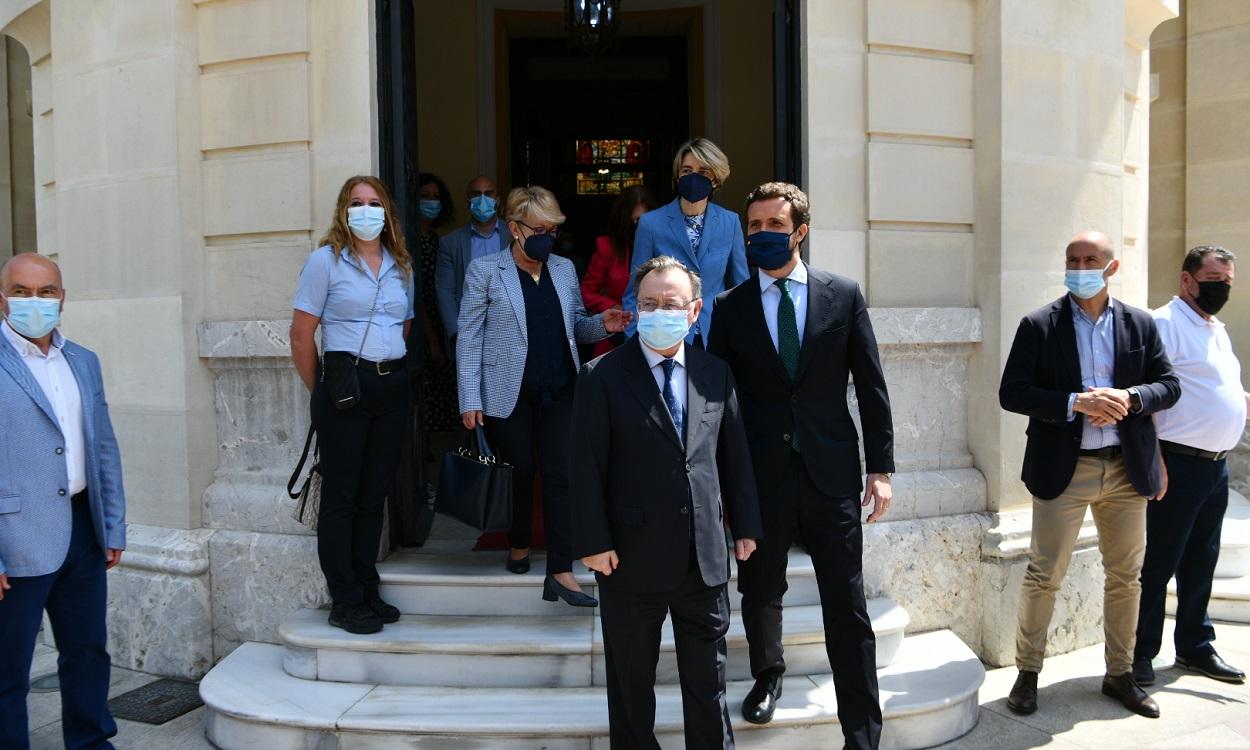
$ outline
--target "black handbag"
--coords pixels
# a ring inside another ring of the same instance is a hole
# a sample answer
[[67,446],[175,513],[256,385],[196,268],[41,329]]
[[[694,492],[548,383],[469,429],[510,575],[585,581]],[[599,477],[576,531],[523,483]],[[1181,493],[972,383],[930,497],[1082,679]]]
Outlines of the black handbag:
[[344,354],[330,355],[336,353],[328,352],[322,357],[321,378],[327,390],[334,408],[341,411],[351,409],[359,402],[361,395],[357,368],[376,310],[376,305],[382,282],[379,280],[375,290],[375,294],[366,328],[357,355],[353,358]]
[[512,504],[512,466],[498,461],[488,446],[483,428],[479,426],[466,439],[465,445],[443,456],[435,506],[435,511],[460,521],[482,532],[510,530],[511,526]]

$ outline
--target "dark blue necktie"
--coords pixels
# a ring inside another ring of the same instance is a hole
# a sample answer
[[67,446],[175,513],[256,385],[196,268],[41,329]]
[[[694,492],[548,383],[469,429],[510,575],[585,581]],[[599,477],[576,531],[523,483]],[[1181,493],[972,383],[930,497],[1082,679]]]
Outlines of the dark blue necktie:
[[[789,279],[784,278],[774,281],[782,296],[779,302],[777,319],[778,351],[783,364],[792,382],[797,380],[800,348],[795,305],[789,286]],[[791,446],[797,453],[800,449],[796,427],[791,439]]]
[[683,446],[685,438],[684,425],[684,415],[683,410],[675,395],[673,387],[673,374],[676,363],[672,358],[661,361],[665,376],[663,391],[663,398],[676,428],[677,434]]

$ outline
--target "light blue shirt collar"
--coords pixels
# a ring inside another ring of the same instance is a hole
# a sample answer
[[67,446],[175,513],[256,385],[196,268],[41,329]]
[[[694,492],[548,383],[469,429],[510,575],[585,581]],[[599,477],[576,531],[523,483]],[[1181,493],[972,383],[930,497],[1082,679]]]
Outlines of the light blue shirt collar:
[[[341,259],[346,260],[371,278],[375,278],[372,273],[363,262],[358,258],[352,259],[349,248],[345,247],[340,250],[339,255]],[[382,247],[382,261],[376,278],[381,279],[390,268],[395,266],[396,263],[393,257],[386,247]]]
[[[786,278],[795,283],[806,285],[808,281],[808,272],[805,264],[800,260],[791,272]],[[765,293],[771,288],[775,288],[776,279],[763,271],[763,269],[757,269],[757,273],[761,294]]]

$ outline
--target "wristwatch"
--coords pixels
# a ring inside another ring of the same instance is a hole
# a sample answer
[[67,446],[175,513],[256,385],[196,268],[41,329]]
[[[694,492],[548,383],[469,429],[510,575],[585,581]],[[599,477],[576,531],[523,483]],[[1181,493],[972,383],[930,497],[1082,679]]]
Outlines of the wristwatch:
[[1130,400],[1130,413],[1136,413],[1142,410],[1143,406],[1141,398],[1137,388],[1133,387],[1128,389]]

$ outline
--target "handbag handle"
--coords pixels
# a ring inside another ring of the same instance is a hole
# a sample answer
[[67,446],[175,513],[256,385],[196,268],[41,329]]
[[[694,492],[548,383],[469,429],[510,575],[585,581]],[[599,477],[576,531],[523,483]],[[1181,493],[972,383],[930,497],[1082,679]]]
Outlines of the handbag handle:
[[[473,433],[466,434],[464,445],[457,451],[462,455],[474,458],[483,463],[494,463],[496,459],[488,443],[483,426],[476,426]],[[476,441],[476,455],[473,447]]]
[[[312,446],[315,433],[315,427],[311,425],[310,426],[301,456],[288,482],[287,488],[288,494],[292,499],[298,499],[302,493],[302,484],[299,492],[294,489],[302,474],[309,452],[310,446]],[[318,440],[318,446],[314,450],[314,460],[318,453],[319,445]]]

